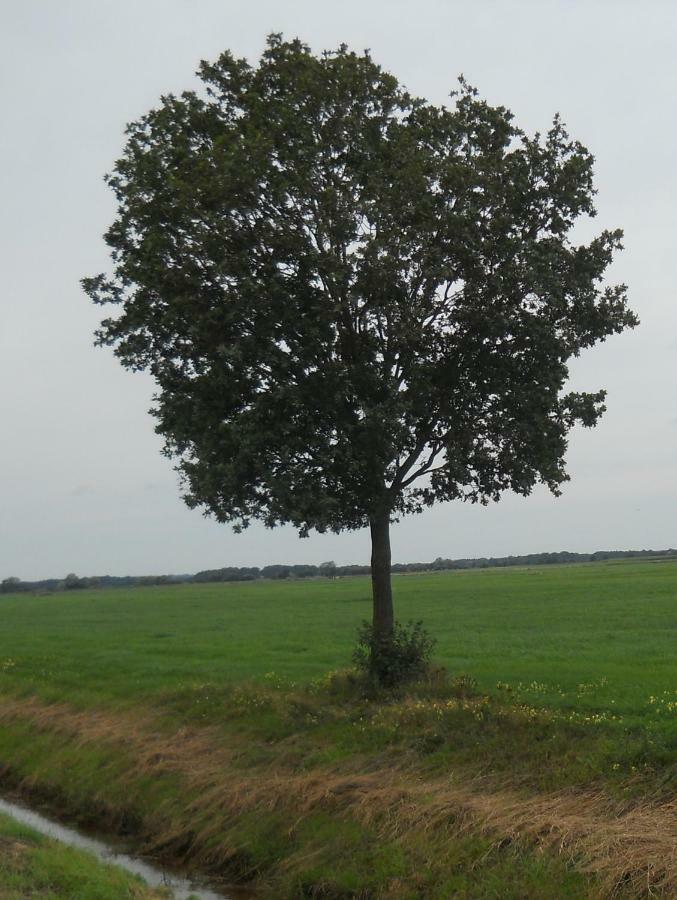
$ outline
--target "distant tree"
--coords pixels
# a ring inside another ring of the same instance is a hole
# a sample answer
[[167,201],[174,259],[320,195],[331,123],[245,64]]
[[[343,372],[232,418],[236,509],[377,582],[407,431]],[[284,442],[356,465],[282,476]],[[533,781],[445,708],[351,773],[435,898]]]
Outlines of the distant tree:
[[63,585],[64,590],[70,590],[79,589],[86,586],[86,584],[82,584],[84,580],[79,578],[75,573],[70,573],[64,578]]
[[97,342],[112,346],[124,367],[151,372],[157,384],[156,426],[185,481],[185,501],[240,529],[256,518],[270,526],[292,522],[300,532],[370,528],[375,631],[386,637],[393,632],[389,526],[400,516],[448,499],[487,503],[508,489],[527,496],[539,481],[556,494],[567,477],[563,463],[569,429],[577,422],[593,427],[603,411],[604,391],[564,393],[569,358],[636,323],[623,286],[602,286],[603,275],[621,241],[621,231],[603,231],[587,245],[575,245],[568,235],[579,216],[594,215],[592,155],[569,136],[558,117],[546,135],[530,137],[514,125],[508,109],[490,106],[463,82],[449,109],[412,97],[370,58],[342,47],[317,58],[304,44],[272,35],[257,67],[227,53],[198,70],[205,90],[165,96],[158,107],[128,127],[126,148],[108,179],[118,201],[118,216],[105,237],[112,251],[113,273],[83,280],[93,301],[116,306],[120,314],[102,321]]
[[313,565],[295,565],[291,566],[291,574],[295,577],[300,578],[304,578],[316,576],[319,572],[318,567]]
[[266,566],[261,571],[261,577],[269,579],[285,579],[289,577],[291,573],[291,566],[275,564]]
[[336,576],[337,572],[337,568],[336,564],[333,560],[331,561],[323,562],[319,567],[319,574],[324,577],[328,577],[332,578]]
[[11,576],[11,577],[4,578],[0,584],[0,593],[9,593],[18,592],[23,589],[21,580],[17,577]]

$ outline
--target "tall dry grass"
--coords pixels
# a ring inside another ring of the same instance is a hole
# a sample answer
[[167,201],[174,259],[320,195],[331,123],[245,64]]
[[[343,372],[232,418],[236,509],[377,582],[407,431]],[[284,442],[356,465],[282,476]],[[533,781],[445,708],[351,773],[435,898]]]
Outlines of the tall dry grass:
[[[363,773],[327,766],[298,774],[271,763],[244,771],[231,765],[239,749],[214,728],[186,727],[173,731],[152,711],[121,712],[76,710],[64,704],[46,704],[36,699],[3,699],[0,703],[0,723],[26,722],[38,732],[62,736],[69,746],[120,748],[134,762],[125,776],[130,786],[129,805],[134,806],[133,787],[139,780],[175,776],[181,781],[181,803],[140,816],[137,836],[153,852],[187,860],[215,871],[234,871],[243,876],[255,874],[256,866],[235,842],[230,826],[245,814],[281,814],[292,832],[296,823],[319,811],[352,819],[405,846],[410,836],[480,834],[491,836],[498,845],[515,844],[533,851],[559,854],[581,871],[595,874],[603,895],[610,896],[621,890],[641,896],[677,897],[677,802],[619,801],[600,791],[565,791],[541,795],[477,781],[465,783],[421,776],[405,758],[400,764]],[[27,794],[40,794],[41,775],[25,774],[19,787]],[[107,809],[104,801],[99,807],[110,823],[124,819],[125,809]]]

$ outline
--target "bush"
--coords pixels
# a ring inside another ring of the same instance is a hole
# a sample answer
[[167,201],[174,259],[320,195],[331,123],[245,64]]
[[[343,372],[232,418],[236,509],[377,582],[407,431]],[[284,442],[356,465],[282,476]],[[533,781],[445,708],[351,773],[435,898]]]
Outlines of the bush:
[[431,653],[436,641],[424,630],[422,621],[405,624],[395,623],[392,635],[387,637],[376,634],[371,624],[364,621],[358,632],[357,646],[353,654],[353,660],[356,666],[360,670],[376,685],[390,688],[419,679],[426,674],[429,666]]

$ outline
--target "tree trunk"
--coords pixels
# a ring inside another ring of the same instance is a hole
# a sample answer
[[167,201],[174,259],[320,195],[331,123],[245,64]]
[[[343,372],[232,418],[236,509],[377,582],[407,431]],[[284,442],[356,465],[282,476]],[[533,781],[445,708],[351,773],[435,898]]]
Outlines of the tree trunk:
[[391,554],[389,530],[389,511],[370,518],[370,525],[372,545],[371,562],[371,570],[373,601],[373,626],[375,635],[385,638],[389,638],[393,632],[394,619],[391,582]]

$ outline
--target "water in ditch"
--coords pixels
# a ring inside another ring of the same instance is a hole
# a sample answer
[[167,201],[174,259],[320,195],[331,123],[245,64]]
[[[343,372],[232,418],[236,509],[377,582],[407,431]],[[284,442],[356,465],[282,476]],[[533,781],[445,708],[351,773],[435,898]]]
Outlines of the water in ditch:
[[85,835],[72,828],[56,822],[18,803],[0,798],[0,812],[48,837],[70,846],[76,847],[93,854],[103,862],[113,864],[144,879],[149,886],[169,889],[176,900],[187,900],[191,898],[202,900],[235,900],[236,894],[219,892],[201,882],[178,875],[122,851],[117,847],[102,840]]

